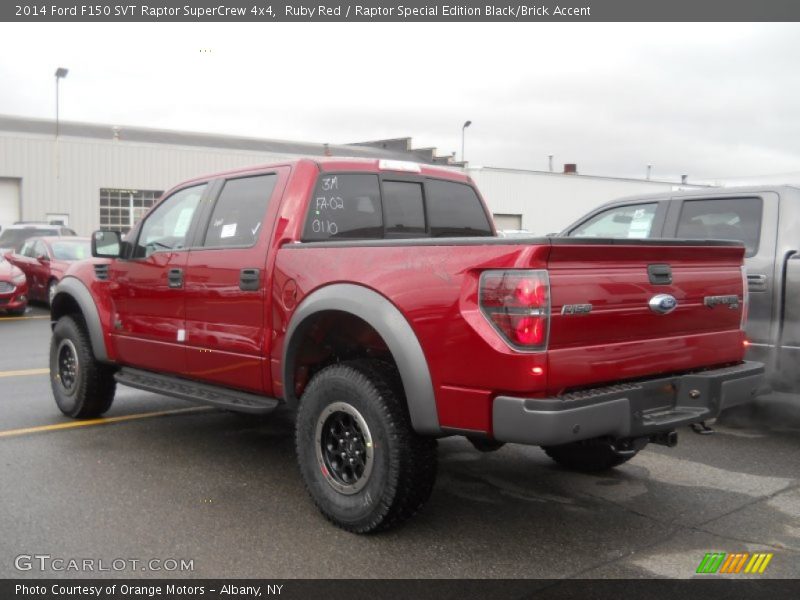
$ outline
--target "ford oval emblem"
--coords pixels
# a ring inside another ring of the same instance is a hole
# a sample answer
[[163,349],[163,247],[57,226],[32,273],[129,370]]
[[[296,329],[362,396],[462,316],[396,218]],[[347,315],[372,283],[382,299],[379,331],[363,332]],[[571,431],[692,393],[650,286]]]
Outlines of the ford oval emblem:
[[659,294],[652,297],[649,301],[649,306],[652,311],[661,314],[666,314],[672,312],[677,307],[678,303],[674,297],[668,294]]

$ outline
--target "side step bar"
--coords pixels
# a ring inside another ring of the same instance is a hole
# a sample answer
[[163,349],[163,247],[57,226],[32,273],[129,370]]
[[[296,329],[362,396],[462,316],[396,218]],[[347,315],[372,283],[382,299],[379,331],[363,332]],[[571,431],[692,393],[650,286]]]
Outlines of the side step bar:
[[188,380],[173,376],[161,374],[130,368],[123,368],[115,374],[115,378],[118,383],[131,387],[168,396],[199,403],[208,404],[234,411],[253,414],[265,414],[273,411],[281,403],[277,399]]

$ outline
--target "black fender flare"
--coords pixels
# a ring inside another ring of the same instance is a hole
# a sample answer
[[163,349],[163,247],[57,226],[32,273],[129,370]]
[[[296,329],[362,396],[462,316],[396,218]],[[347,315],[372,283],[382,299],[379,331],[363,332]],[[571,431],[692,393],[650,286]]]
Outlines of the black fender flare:
[[56,321],[52,317],[59,313],[59,309],[68,296],[75,301],[81,312],[88,331],[94,356],[99,362],[110,362],[108,355],[99,314],[91,292],[82,281],[72,276],[66,276],[58,284],[51,309],[51,324],[54,328]]
[[387,298],[368,288],[352,284],[331,284],[313,292],[302,301],[295,311],[287,329],[283,352],[283,387],[285,400],[289,406],[296,406],[299,400],[294,393],[294,363],[297,346],[302,338],[303,326],[313,315],[323,311],[332,310],[347,312],[365,321],[377,331],[386,343],[397,365],[403,385],[413,428],[420,434],[438,435],[442,433],[439,423],[433,385],[428,364],[418,338],[404,316]]

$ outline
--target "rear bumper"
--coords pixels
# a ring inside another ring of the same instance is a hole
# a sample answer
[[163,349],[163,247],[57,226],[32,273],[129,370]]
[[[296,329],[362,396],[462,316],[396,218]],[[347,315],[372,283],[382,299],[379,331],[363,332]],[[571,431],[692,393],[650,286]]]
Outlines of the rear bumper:
[[561,397],[537,399],[499,396],[493,402],[493,435],[499,441],[549,446],[602,436],[609,436],[617,439],[647,436],[717,416],[722,410],[750,401],[763,383],[764,367],[762,363],[745,362],[731,367],[611,386],[567,394]]

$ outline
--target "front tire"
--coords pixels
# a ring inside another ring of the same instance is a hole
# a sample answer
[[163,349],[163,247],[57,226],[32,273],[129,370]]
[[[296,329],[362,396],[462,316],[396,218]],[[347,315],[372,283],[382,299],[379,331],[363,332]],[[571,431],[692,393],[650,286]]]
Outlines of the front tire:
[[436,440],[414,433],[397,371],[392,366],[376,361],[356,360],[327,367],[314,376],[302,396],[296,423],[296,448],[299,466],[307,491],[323,515],[339,527],[355,533],[367,533],[390,528],[413,516],[429,498],[433,488],[436,472]]
[[542,448],[548,456],[561,466],[571,470],[586,472],[601,472],[618,466],[630,460],[639,452],[640,448],[621,449],[616,447],[611,440],[603,438],[595,438],[554,446],[548,446]]
[[61,412],[70,417],[80,419],[98,417],[107,411],[112,404],[114,398],[116,383],[113,369],[97,361],[94,357],[87,331],[80,317],[66,316],[59,319],[53,330],[50,349],[50,376],[51,386],[56,403]]

